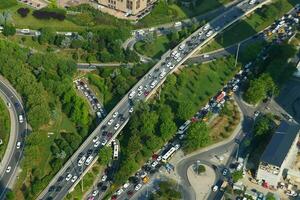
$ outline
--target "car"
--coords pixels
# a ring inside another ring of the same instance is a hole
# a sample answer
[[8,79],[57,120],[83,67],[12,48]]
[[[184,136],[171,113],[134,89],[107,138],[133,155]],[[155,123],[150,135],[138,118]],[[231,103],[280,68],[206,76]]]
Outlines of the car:
[[86,159],[86,156],[82,156],[79,160],[78,162],[78,166],[82,166]]
[[125,189],[129,187],[130,183],[128,182],[124,184],[123,187]]
[[103,175],[101,179],[102,183],[103,182],[107,180],[107,175]]
[[140,91],[138,92],[138,96],[140,96],[144,93],[141,91]]
[[141,173],[140,176],[142,178],[146,177],[147,175],[147,171],[146,173],[145,171]]
[[212,189],[214,193],[215,192],[218,190],[218,186],[216,185],[214,185]]
[[76,175],[72,177],[71,182],[73,182],[74,183],[77,179],[78,177]]
[[227,176],[229,171],[229,170],[225,168],[222,173],[224,175],[222,176]]
[[99,140],[99,136],[97,136],[93,138],[93,142],[97,142]]
[[140,188],[141,190],[142,184],[138,183],[140,184],[138,184],[135,186],[135,190],[138,191]]
[[208,25],[207,23],[203,28],[204,31],[207,31],[210,27],[209,23]]
[[105,185],[101,187],[102,192],[103,191],[106,191],[108,187]]
[[96,197],[95,196],[99,193],[99,190],[94,190],[92,194],[92,196]]
[[117,123],[114,128],[116,131],[120,126],[120,124]]
[[103,141],[101,143],[102,146],[106,145],[107,141],[108,143],[107,139],[103,139]]
[[135,95],[136,92],[135,91],[131,91],[129,95],[129,99],[132,99]]
[[177,144],[174,146],[177,151],[180,147],[180,144]]
[[72,177],[72,174],[68,174],[65,179],[67,180],[65,181],[69,181]]
[[233,92],[237,91],[239,87],[237,86],[239,85],[235,85],[232,90]]
[[134,109],[132,106],[129,110],[129,113],[131,113],[135,110]]
[[162,156],[158,156],[156,160],[158,162],[160,162],[162,158]]
[[127,192],[127,194],[128,196],[132,196],[133,194],[133,190],[132,192],[131,190]]
[[111,198],[111,200],[117,200],[117,195],[113,195]]
[[19,149],[20,149],[21,145],[21,142],[20,141],[16,143],[16,148]]
[[23,123],[24,122],[23,115],[19,115],[19,123]]
[[151,165],[154,169],[158,164],[158,162],[157,161],[153,161]]
[[113,123],[114,119],[110,119],[108,122],[108,125],[111,125]]
[[143,87],[142,85],[138,87],[138,91],[140,91],[144,88]]
[[116,118],[118,116],[118,112],[117,111],[113,113],[113,118]]
[[7,102],[8,109],[9,108],[11,108],[11,103]]
[[258,117],[260,113],[260,111],[255,111],[254,113],[254,117]]
[[11,170],[11,166],[8,166],[6,169],[6,173],[9,173]]
[[93,157],[91,154],[86,160],[85,163],[85,165],[88,165],[86,166],[90,165],[91,161],[92,163]]
[[124,190],[121,188],[117,190],[116,193],[117,195],[121,195]]
[[94,147],[97,148],[99,146],[100,142],[99,140],[95,142]]

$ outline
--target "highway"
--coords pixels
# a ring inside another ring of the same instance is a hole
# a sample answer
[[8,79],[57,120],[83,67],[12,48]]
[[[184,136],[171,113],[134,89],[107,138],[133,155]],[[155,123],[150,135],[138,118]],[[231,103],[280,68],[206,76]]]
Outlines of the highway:
[[[90,135],[66,163],[51,181],[50,183],[39,196],[38,199],[62,199],[78,182],[87,170],[89,163],[78,166],[78,160],[83,156],[87,157],[92,155],[93,159],[97,156],[98,152],[102,145],[95,148],[93,140],[97,135],[102,144],[109,145],[113,139],[117,137],[118,134],[128,121],[131,113],[129,112],[138,101],[145,101],[164,81],[167,75],[174,72],[183,62],[214,37],[221,31],[233,23],[237,21],[246,14],[251,12],[263,4],[269,2],[264,0],[260,0],[255,4],[250,5],[248,0],[240,3],[213,20],[203,27],[200,28],[171,51],[169,51],[163,55],[161,59],[123,98],[99,125]],[[75,179],[66,180],[67,175]],[[102,142],[108,140],[108,142]]]
[[[10,104],[9,108],[11,119],[11,127],[13,131],[11,131],[11,135],[9,141],[4,157],[1,163],[0,169],[0,199],[4,199],[8,188],[12,188],[14,181],[17,176],[18,171],[18,167],[23,154],[26,132],[27,134],[27,126],[25,113],[24,108],[21,101],[16,92],[10,85],[7,81],[0,77],[0,91],[1,95],[4,99],[5,102]],[[19,123],[19,115],[23,115],[23,123]],[[9,165],[11,168],[9,172],[6,171]],[[20,146],[17,148],[17,142],[20,142]]]

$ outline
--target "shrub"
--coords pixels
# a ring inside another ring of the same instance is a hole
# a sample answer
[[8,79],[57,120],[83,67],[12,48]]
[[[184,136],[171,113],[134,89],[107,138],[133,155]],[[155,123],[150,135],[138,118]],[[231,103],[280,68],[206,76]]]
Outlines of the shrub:
[[20,16],[24,18],[29,14],[30,10],[27,8],[19,8],[17,11]]
[[33,16],[38,19],[44,19],[48,20],[52,18],[52,19],[56,19],[62,21],[64,20],[66,16],[66,12],[64,10],[58,9],[54,9],[44,8],[46,9],[36,10],[33,12]]

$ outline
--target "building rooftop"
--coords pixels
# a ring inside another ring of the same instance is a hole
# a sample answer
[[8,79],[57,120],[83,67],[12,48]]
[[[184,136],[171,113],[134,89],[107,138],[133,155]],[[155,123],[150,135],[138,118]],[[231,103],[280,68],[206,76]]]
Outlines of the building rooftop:
[[288,153],[291,146],[300,129],[300,126],[297,124],[292,122],[282,121],[280,125],[275,132],[261,157],[261,162],[263,162],[276,166],[281,167],[282,164],[285,158]]

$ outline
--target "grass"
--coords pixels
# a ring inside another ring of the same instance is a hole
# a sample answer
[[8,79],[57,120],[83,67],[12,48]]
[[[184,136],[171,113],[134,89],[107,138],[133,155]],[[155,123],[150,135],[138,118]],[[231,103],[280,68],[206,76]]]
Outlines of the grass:
[[83,199],[85,193],[92,187],[95,180],[100,173],[101,175],[104,169],[103,166],[100,165],[96,162],[92,167],[85,175],[82,180],[83,180],[83,185],[81,181],[79,182],[72,192],[67,195],[65,199],[69,200],[78,199]]
[[160,58],[161,55],[168,50],[170,45],[170,41],[167,36],[159,36],[150,43],[148,43],[144,41],[140,41],[136,43],[134,47],[137,52],[148,57],[153,58]]
[[212,10],[213,10],[226,4],[232,1],[233,0],[201,0],[195,1],[197,5],[187,8],[174,3],[172,4],[165,1],[160,0],[155,6],[151,13],[138,22],[138,26],[142,26],[144,27],[173,22],[184,19],[200,15]]
[[17,2],[16,0],[2,0],[0,3],[0,9],[6,9],[14,6],[18,3]]
[[283,16],[287,12],[292,9],[292,7],[298,2],[295,0],[275,0],[271,5],[263,6],[263,8],[256,10],[253,14],[238,22],[231,26],[213,40],[204,48],[200,52],[208,52],[222,48],[227,47],[231,45],[239,42],[263,30],[270,25],[277,19]]
[[10,116],[4,101],[0,98],[0,139],[1,139],[3,143],[0,146],[0,159],[1,161],[3,157],[9,140],[10,130]]
[[173,102],[184,102],[188,99],[192,104],[195,113],[202,106],[213,96],[219,91],[224,84],[232,78],[237,71],[240,66],[234,67],[234,57],[229,57],[227,58],[222,58],[212,62],[204,64],[191,66],[185,68],[176,76],[176,80],[175,84],[170,84],[166,83],[165,89],[162,89],[161,96],[165,97],[166,102],[171,105],[173,110],[177,110],[178,104]]
[[0,6],[0,11],[8,10],[12,15],[12,20],[16,27],[20,28],[24,28],[35,29],[35,30],[39,29],[43,27],[48,27],[52,28],[57,31],[79,31],[84,29],[84,27],[81,27],[67,20],[61,21],[52,19],[50,20],[39,20],[32,16],[33,9],[29,7],[30,11],[30,12],[27,17],[23,18],[17,13],[17,10],[22,7],[26,7],[28,6],[21,4],[16,4],[16,5],[8,7],[2,8]]
[[209,123],[210,130],[210,134],[214,143],[218,142],[224,139],[229,137],[232,134],[240,120],[240,115],[239,111],[233,101],[228,101],[225,105],[228,111],[226,113],[219,115],[215,118]]

